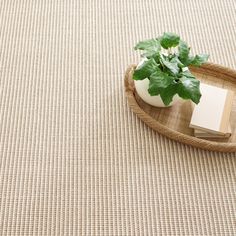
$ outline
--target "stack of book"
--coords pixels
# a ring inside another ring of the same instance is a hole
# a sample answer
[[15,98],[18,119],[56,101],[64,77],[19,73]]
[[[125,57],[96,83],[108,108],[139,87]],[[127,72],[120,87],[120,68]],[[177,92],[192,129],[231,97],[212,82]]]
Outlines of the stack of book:
[[190,123],[190,127],[194,129],[194,136],[201,138],[226,138],[230,137],[231,133],[230,120],[230,115],[232,107],[234,96],[234,92],[229,90],[201,83],[200,88],[202,95],[199,105],[193,105],[193,110],[192,117]]

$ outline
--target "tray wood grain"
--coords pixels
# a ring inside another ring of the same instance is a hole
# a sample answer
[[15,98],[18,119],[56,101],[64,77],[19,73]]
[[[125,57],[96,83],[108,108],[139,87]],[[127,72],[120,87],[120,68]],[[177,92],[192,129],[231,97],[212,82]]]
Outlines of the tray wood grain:
[[[191,104],[189,100],[182,100],[171,107],[163,108],[156,108],[144,102],[138,95],[135,90],[134,82],[132,78],[133,72],[137,65],[130,65],[126,71],[125,76],[125,92],[129,105],[133,111],[144,122],[150,127],[161,134],[179,142],[200,148],[213,151],[226,152],[236,152],[236,96],[234,99],[232,110],[230,117],[230,121],[232,132],[231,138],[219,139],[201,139],[193,136],[193,129],[188,127],[189,125],[192,113]],[[200,67],[191,67],[190,69],[193,74],[202,82],[213,85],[215,86],[232,90],[236,92],[236,71],[213,63],[207,63]]]

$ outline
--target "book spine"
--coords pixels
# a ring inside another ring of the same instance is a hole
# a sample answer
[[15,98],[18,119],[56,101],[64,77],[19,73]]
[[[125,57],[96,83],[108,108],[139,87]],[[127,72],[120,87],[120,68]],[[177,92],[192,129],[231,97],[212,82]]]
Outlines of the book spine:
[[225,101],[225,105],[224,107],[223,114],[220,125],[220,132],[225,133],[227,133],[228,129],[229,120],[232,106],[233,103],[234,93],[233,91],[228,91]]

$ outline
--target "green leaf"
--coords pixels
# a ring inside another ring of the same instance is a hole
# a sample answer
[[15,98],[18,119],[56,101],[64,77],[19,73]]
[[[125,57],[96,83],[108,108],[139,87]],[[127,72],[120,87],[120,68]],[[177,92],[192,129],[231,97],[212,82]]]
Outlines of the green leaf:
[[160,58],[161,56],[159,51],[158,53],[157,53],[151,57],[156,61],[156,63],[160,65]]
[[136,69],[135,70],[133,74],[133,79],[136,80],[142,80],[149,77],[151,74],[157,70],[160,70],[158,66],[159,66],[153,58],[150,59],[144,62],[141,66]]
[[200,100],[201,96],[200,89],[199,90],[200,81],[194,78],[184,76],[180,78],[180,82],[178,84],[178,94],[181,98],[186,99],[191,99],[194,103],[198,104]]
[[187,59],[186,57],[186,60],[184,62],[185,66],[187,66],[191,65],[191,64],[195,57],[194,56],[190,56],[190,54]]
[[186,66],[181,62],[177,56],[176,54],[170,61],[172,63],[177,63],[178,67],[182,68]]
[[151,48],[158,48],[160,47],[160,43],[158,39],[150,39],[142,41],[141,41],[138,43],[137,44],[134,49],[136,50],[140,49],[138,50],[147,50]]
[[160,95],[163,102],[167,107],[172,101],[175,94],[177,94],[177,83],[174,82],[172,83],[166,88],[161,91]]
[[141,55],[141,57],[148,58],[148,59],[153,58],[156,56],[158,52],[153,50],[154,51],[149,50],[151,51],[147,51]]
[[150,78],[149,87],[148,91],[151,96],[159,95],[162,90],[166,88],[172,83],[174,78],[169,76],[165,73],[161,71],[157,71],[152,74],[151,74]]
[[180,38],[177,34],[171,33],[164,33],[160,40],[160,43],[163,48],[167,49],[172,47],[176,47],[179,44]]
[[199,54],[201,55],[196,55],[192,61],[191,60],[190,65],[199,66],[200,66],[204,63],[207,62],[207,61],[209,57],[209,55],[207,54]]
[[178,74],[180,69],[179,70],[178,63],[176,62],[170,62],[164,59],[164,57],[161,57],[161,61],[165,67],[169,69],[171,73],[175,75]]
[[184,63],[188,60],[189,53],[190,51],[190,47],[188,47],[187,43],[181,40],[179,46],[178,45],[179,57],[180,61]]
[[192,74],[191,73],[188,69],[187,71],[181,72],[180,75],[186,77],[196,79],[196,77]]
[[148,39],[150,40],[141,41],[136,45],[134,49],[136,50],[140,49],[138,50],[143,50],[146,52],[141,56],[144,56],[148,58],[152,57],[154,55],[159,52],[160,52],[161,48],[160,42],[159,39]]

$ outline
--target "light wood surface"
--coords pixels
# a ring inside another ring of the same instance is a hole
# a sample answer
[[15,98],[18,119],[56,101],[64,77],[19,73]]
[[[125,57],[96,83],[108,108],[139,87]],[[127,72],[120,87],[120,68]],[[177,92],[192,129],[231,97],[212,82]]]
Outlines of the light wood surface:
[[[202,139],[193,137],[194,131],[189,125],[192,113],[191,102],[187,100],[183,100],[171,107],[165,108],[157,108],[147,104],[141,99],[135,91],[134,82],[132,78],[132,75],[136,65],[131,65],[127,70],[125,76],[125,91],[129,105],[136,114],[149,126],[158,132],[170,138],[180,142],[200,148],[214,151],[227,152],[236,152],[236,97],[234,98],[231,115],[230,116],[230,123],[232,131],[232,134],[230,138],[220,139]],[[201,81],[208,84],[232,90],[236,93],[236,71],[222,66],[211,63],[207,63],[199,68],[190,68],[191,72]]]

